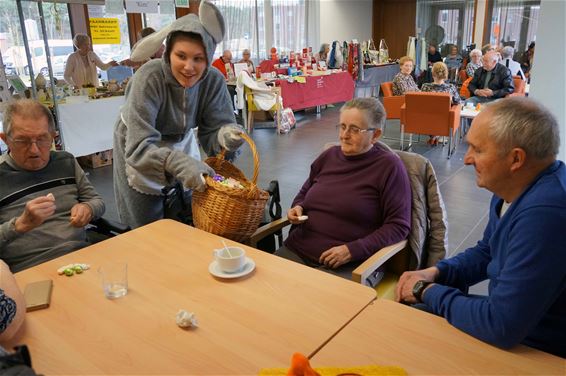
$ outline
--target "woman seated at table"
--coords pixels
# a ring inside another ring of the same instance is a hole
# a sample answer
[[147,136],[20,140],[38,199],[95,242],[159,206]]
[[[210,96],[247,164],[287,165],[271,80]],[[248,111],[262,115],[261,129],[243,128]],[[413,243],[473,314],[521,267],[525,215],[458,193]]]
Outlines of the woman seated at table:
[[[287,217],[293,225],[284,246],[276,251],[276,255],[350,279],[352,271],[361,263],[381,248],[406,239],[410,229],[411,191],[407,173],[403,164],[396,154],[376,144],[381,134],[386,112],[377,98],[356,98],[346,103],[341,109],[338,129],[340,144],[324,151],[311,165],[310,175],[293,201],[292,208],[288,210]],[[299,218],[304,215],[309,216],[306,220]]]
[[462,56],[458,52],[458,48],[455,44],[450,47],[450,52],[445,58],[444,62],[448,68],[451,79],[456,78],[456,73],[461,67],[463,60]]
[[237,63],[246,63],[248,67],[249,72],[251,73],[255,73],[255,69],[253,61],[251,59],[251,53],[249,49],[244,49],[243,52],[243,58]]
[[408,56],[403,56],[399,61],[400,68],[400,72],[394,78],[392,82],[393,90],[393,95],[398,96],[403,95],[408,92],[418,92],[420,91],[411,74],[413,70],[414,64],[413,59]]
[[91,85],[95,87],[99,86],[97,67],[103,70],[107,70],[113,66],[118,66],[117,62],[113,60],[108,63],[103,63],[96,53],[92,51],[90,37],[85,34],[76,34],[73,39],[73,43],[77,49],[77,51],[69,55],[65,66],[64,77],[65,81],[76,88],[80,88],[86,85]]
[[12,341],[19,332],[24,320],[26,309],[25,301],[12,273],[7,265],[4,261],[0,260],[0,345],[8,347],[13,344]]
[[[458,104],[462,102],[457,89],[455,85],[448,83],[444,83],[448,76],[448,68],[444,62],[438,62],[433,65],[432,70],[433,83],[424,83],[421,89],[424,92],[445,92],[451,95],[452,104]],[[429,145],[436,145],[438,142],[438,137],[431,135],[428,141]]]
[[466,69],[466,73],[469,78],[472,77],[477,69],[482,67],[482,51],[478,49],[474,49],[469,54],[471,61],[467,64]]

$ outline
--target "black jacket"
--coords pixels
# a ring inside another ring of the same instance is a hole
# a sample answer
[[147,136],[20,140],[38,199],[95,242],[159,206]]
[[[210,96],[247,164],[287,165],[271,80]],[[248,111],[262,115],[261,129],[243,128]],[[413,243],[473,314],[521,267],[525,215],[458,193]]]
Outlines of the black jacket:
[[[491,71],[492,73],[488,86],[493,92],[492,99],[502,98],[514,91],[514,82],[510,70],[502,64],[496,64],[495,68]],[[483,68],[478,68],[475,72],[473,77],[468,86],[469,91],[473,96],[476,89],[483,89],[483,85],[488,71]]]

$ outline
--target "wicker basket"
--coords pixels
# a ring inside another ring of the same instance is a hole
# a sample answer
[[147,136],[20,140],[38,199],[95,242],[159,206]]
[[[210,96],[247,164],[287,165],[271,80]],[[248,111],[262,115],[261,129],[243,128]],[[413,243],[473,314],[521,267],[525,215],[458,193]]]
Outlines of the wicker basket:
[[195,227],[239,242],[246,242],[257,228],[263,217],[265,206],[270,194],[256,186],[259,169],[259,159],[254,142],[246,134],[242,134],[242,138],[249,144],[253,155],[254,165],[254,172],[252,181],[248,180],[242,172],[232,164],[224,159],[224,151],[216,157],[207,158],[205,162],[214,169],[216,173],[222,175],[226,178],[231,177],[239,181],[245,188],[232,188],[222,185],[211,177],[206,176],[207,189],[203,192],[193,192],[192,203],[193,220]]

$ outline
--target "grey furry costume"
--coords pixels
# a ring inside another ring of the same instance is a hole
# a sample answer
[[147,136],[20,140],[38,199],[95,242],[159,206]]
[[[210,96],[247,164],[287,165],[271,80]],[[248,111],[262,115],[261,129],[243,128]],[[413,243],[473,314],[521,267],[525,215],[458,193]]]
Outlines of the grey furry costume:
[[180,181],[185,189],[205,189],[202,174],[211,174],[213,170],[201,161],[195,128],[198,127],[198,140],[208,155],[218,154],[222,146],[232,150],[241,144],[226,145],[230,140],[230,129],[234,129],[235,120],[230,99],[223,76],[210,66],[216,45],[224,36],[224,23],[219,11],[210,3],[203,1],[200,8],[200,18],[193,14],[177,19],[168,27],[143,39],[135,48],[131,58],[142,60],[160,46],[164,38],[174,31],[193,32],[202,37],[208,59],[208,67],[197,84],[189,88],[182,87],[173,76],[168,55],[144,64],[135,74],[127,87],[125,104],[115,127],[114,138],[114,188],[118,210],[122,221],[135,228],[163,217],[163,197],[160,189],[176,180]]

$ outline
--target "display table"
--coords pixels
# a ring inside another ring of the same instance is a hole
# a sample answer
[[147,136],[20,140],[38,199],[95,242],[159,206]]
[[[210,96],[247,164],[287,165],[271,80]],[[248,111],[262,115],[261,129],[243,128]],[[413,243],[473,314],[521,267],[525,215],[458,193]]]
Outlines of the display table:
[[382,83],[392,81],[395,76],[400,70],[398,63],[393,63],[389,64],[385,64],[376,66],[364,66],[364,77],[356,82],[356,86],[355,97],[378,97],[380,93],[380,86]]
[[[19,343],[24,343],[30,348],[35,372],[50,375],[256,375],[261,368],[287,367],[294,351],[312,354],[375,298],[375,291],[367,287],[246,246],[246,255],[255,262],[255,270],[246,276],[234,279],[218,279],[209,273],[213,250],[223,247],[223,238],[171,220],[161,220],[16,274],[16,280],[22,288],[28,283],[46,279],[54,280],[51,306],[47,309],[31,312],[26,315],[25,332]],[[97,269],[102,264],[115,261],[127,262],[129,290],[127,296],[114,300],[105,299]],[[198,329],[180,329],[175,322],[175,317],[180,308],[195,313],[199,323]],[[91,270],[70,277],[58,276],[57,268],[74,262],[91,264]],[[229,246],[239,244],[224,239]]]
[[271,60],[265,60],[260,62],[259,68],[261,73],[266,73],[275,72],[278,74],[283,74],[283,75],[287,74],[288,70],[287,68],[275,68],[275,64],[279,64],[278,62]]
[[378,300],[370,305],[327,344],[310,360],[313,367],[334,366],[355,366],[376,364],[402,367],[411,375],[499,375],[503,374],[564,375],[566,370],[566,360],[525,346],[518,346],[508,351],[497,348],[472,337],[450,325],[445,319],[395,302],[384,300]]
[[332,74],[319,76],[306,76],[306,83],[289,82],[285,80],[277,80],[275,84],[281,87],[281,95],[283,99],[283,107],[298,110],[322,105],[348,101],[353,98],[355,85],[353,80],[348,72],[340,72]]
[[64,145],[64,150],[70,152],[76,157],[87,155],[97,152],[108,150],[113,148],[113,138],[114,126],[118,118],[120,112],[120,108],[124,102],[124,96],[117,96],[108,98],[93,100],[83,103],[69,103],[59,104],[59,123]]

